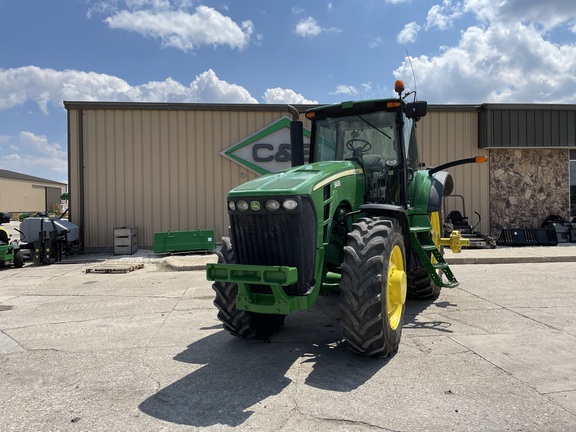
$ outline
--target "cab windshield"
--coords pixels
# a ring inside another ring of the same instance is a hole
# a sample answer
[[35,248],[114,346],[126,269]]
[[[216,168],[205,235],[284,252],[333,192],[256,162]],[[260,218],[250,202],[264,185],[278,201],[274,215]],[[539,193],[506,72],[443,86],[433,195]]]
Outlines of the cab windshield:
[[397,146],[396,117],[396,112],[379,111],[377,112],[322,119],[316,121],[315,132],[314,161],[324,161],[343,160],[355,158],[366,160],[379,156],[383,160],[394,159],[398,160],[400,156]]

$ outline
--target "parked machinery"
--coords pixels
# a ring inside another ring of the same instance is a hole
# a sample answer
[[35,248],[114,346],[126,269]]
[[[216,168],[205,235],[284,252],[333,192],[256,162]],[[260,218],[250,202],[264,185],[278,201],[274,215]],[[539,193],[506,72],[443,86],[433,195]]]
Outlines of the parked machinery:
[[284,322],[284,318],[293,311],[311,309],[320,293],[340,289],[341,322],[344,339],[351,350],[366,356],[387,357],[397,350],[401,336],[406,296],[437,299],[441,287],[454,287],[459,284],[442,256],[442,247],[447,246],[457,253],[465,243],[455,230],[449,238],[442,238],[441,210],[443,197],[453,190],[453,180],[445,168],[465,163],[484,162],[485,158],[464,159],[430,169],[420,169],[414,124],[427,112],[427,102],[406,103],[402,81],[396,83],[397,98],[343,103],[310,109],[305,114],[312,124],[310,164],[304,165],[302,127],[296,111],[291,127],[293,168],[258,178],[234,188],[228,195],[227,204],[230,221],[230,237],[224,237],[218,264],[207,265],[207,278],[213,281],[219,318],[230,333],[243,338],[269,338]]
[[444,197],[444,208],[446,208],[446,201],[449,199],[453,199],[460,203],[461,212],[457,209],[452,210],[446,216],[444,229],[444,233],[448,235],[453,230],[458,230],[463,238],[468,239],[470,248],[483,248],[487,247],[491,249],[496,248],[496,240],[492,237],[482,233],[476,229],[481,221],[481,217],[479,213],[474,211],[477,217],[477,221],[475,225],[471,226],[466,212],[465,201],[462,195],[455,194]]
[[0,211],[0,224],[4,223],[8,223],[11,221],[12,213],[10,212],[4,211]]
[[21,248],[30,250],[31,258],[35,264],[49,264],[61,261],[63,256],[71,253],[73,244],[77,242],[79,238],[79,227],[65,219],[45,217],[28,217],[21,222],[18,231],[20,234]]

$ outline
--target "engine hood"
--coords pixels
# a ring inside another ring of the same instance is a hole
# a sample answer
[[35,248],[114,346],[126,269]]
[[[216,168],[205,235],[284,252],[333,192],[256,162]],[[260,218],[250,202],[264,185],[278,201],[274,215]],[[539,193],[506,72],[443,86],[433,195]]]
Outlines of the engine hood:
[[314,191],[333,181],[349,176],[361,174],[363,172],[359,164],[349,161],[329,161],[327,162],[318,162],[293,168],[276,173],[269,174],[245,183],[231,190],[227,196],[231,197],[258,196],[297,195],[309,194]]

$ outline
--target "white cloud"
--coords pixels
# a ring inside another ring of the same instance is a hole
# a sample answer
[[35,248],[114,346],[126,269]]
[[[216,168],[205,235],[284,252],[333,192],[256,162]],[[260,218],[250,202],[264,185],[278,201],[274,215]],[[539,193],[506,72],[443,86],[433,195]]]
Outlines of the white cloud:
[[538,24],[542,26],[545,31],[564,23],[574,25],[576,21],[576,3],[572,0],[555,0],[551,1],[531,0],[510,0],[499,2],[495,2],[492,0],[465,0],[463,11],[473,13],[480,19],[494,23],[501,22],[518,22]]
[[[498,2],[491,0],[466,0],[460,1],[444,0],[441,4],[433,6],[427,14],[426,30],[438,29],[443,30],[450,27],[465,14],[472,15],[480,22],[462,31],[459,41],[453,46],[443,46],[437,56],[423,56],[413,59],[414,68],[418,79],[419,96],[433,103],[472,103],[495,102],[550,103],[573,103],[576,98],[576,76],[570,72],[576,70],[576,45],[551,42],[548,32],[559,25],[576,32],[576,3],[572,0],[557,0],[546,2],[535,0],[509,0]],[[407,60],[393,73],[399,78],[403,78],[410,83],[412,74]]]
[[[576,77],[572,71],[576,70],[576,44],[558,45],[546,40],[540,32],[533,26],[517,23],[513,24],[493,24],[487,28],[471,27],[464,31],[457,46],[448,48],[439,55],[434,57],[422,56],[411,59],[418,79],[418,87],[421,91],[419,96],[433,103],[471,103],[494,102],[551,103],[573,103],[576,98]],[[404,78],[406,82],[410,82],[411,73],[410,64],[406,61],[394,73],[397,78]]]
[[242,49],[247,46],[254,31],[254,24],[250,21],[244,21],[239,25],[230,18],[207,6],[198,6],[192,15],[183,10],[170,10],[162,8],[161,5],[155,5],[155,10],[138,10],[134,11],[122,10],[104,20],[111,28],[132,31],[147,37],[160,39],[163,46],[176,48],[186,52],[194,50],[201,46],[212,45],[210,46],[227,45],[234,49]]
[[265,103],[270,104],[285,104],[289,103],[296,104],[318,104],[318,102],[314,100],[308,100],[302,95],[290,89],[275,88],[271,88],[266,90],[263,96]]
[[320,25],[313,17],[307,17],[307,18],[300,20],[295,29],[295,33],[300,36],[303,37],[313,38],[324,32],[329,32],[336,33],[342,31],[336,28],[325,28]]
[[318,35],[322,32],[322,28],[313,17],[308,17],[308,18],[301,20],[297,25],[295,31],[297,35],[304,37],[314,37]]
[[56,178],[63,182],[68,168],[67,152],[63,150],[61,145],[56,143],[50,143],[45,135],[36,135],[32,132],[22,131],[18,137],[19,138],[9,139],[15,143],[9,146],[13,152],[4,154],[0,159],[0,168],[27,174],[32,175],[38,175],[39,172],[46,173],[52,178]]
[[31,151],[37,154],[42,154],[42,155],[50,158],[66,160],[66,153],[59,144],[49,143],[47,137],[43,135],[36,135],[31,132],[24,131],[20,133],[19,140],[21,148],[24,152]]
[[374,49],[381,45],[382,43],[382,38],[377,36],[376,37],[372,36],[365,36],[369,38],[368,44],[369,48]]
[[258,103],[247,90],[241,86],[218,79],[214,71],[210,69],[200,74],[187,87],[169,77],[163,81],[154,81],[138,86],[132,86],[124,80],[110,75],[70,70],[58,71],[51,69],[44,69],[34,66],[27,66],[13,69],[0,70],[0,109],[9,109],[30,101],[35,102],[43,113],[48,114],[50,105],[62,108],[62,101],[125,101],[140,102],[144,101],[165,102],[244,103]]
[[426,29],[435,27],[442,30],[452,27],[454,21],[462,16],[462,5],[459,3],[453,4],[451,0],[444,0],[442,5],[434,5],[428,12],[426,22]]
[[397,42],[400,44],[413,43],[416,41],[418,33],[422,27],[415,22],[407,23],[397,36]]
[[[354,98],[358,100],[371,98],[377,95],[374,90],[371,82],[366,82],[368,83],[363,83],[358,86],[342,84],[337,86],[335,91],[328,93],[331,95],[335,95]],[[378,93],[381,89],[377,89]]]
[[359,94],[359,92],[357,88],[351,85],[338,85],[335,91],[330,93],[332,95],[343,95],[355,97]]
[[256,99],[252,97],[246,89],[239,85],[229,83],[218,78],[213,70],[209,69],[196,77],[184,94],[195,102],[216,103],[258,103]]

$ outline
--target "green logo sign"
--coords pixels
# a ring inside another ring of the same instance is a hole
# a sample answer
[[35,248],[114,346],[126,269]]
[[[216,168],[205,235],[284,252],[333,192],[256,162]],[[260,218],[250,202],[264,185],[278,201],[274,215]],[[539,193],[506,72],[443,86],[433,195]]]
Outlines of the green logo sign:
[[252,210],[255,211],[259,211],[260,209],[260,203],[257,201],[251,201],[250,205]]
[[[290,168],[291,164],[290,125],[290,119],[285,116],[259,131],[235,144],[220,153],[221,155],[228,158],[249,169],[259,174],[266,174]],[[304,128],[304,142],[305,160],[307,160],[310,140],[310,131]]]

